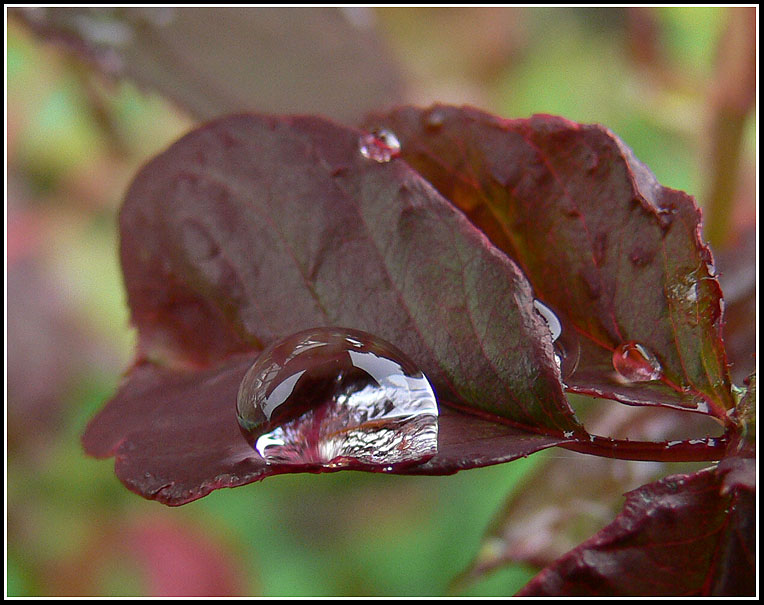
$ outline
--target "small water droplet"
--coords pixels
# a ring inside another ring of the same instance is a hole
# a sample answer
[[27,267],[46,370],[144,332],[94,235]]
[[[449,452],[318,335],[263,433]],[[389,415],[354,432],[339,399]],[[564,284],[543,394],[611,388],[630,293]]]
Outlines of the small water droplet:
[[255,448],[268,463],[317,465],[331,469],[369,466],[385,471],[429,459],[437,452],[438,410],[434,393],[426,377],[405,355],[391,344],[364,332],[339,328],[318,328],[298,333],[274,344],[262,353],[242,380],[237,401],[237,413],[240,425]]
[[395,134],[388,130],[384,129],[380,129],[373,132],[362,135],[359,139],[359,149],[361,154],[365,157],[380,163],[385,163],[400,155],[401,150],[401,146],[399,141]]
[[544,320],[549,328],[553,342],[555,359],[564,379],[572,375],[578,364],[580,353],[580,343],[573,329],[563,329],[563,324],[557,315],[547,306],[537,299],[533,303],[536,310]]
[[[701,295],[700,288],[700,281],[697,276],[697,271],[692,271],[686,274],[677,275],[666,287],[666,296],[673,309],[677,311],[676,315],[683,321],[694,325],[698,324],[701,319],[700,299]],[[714,317],[711,321],[715,321]]]
[[662,367],[657,359],[647,348],[640,344],[632,341],[623,344],[615,349],[612,360],[614,368],[621,377],[631,382],[645,382],[659,379],[662,375]]
[[559,338],[562,332],[562,325],[559,319],[551,310],[551,309],[536,299],[533,303],[536,310],[542,317],[548,326],[552,336],[552,340],[555,341]]
[[425,114],[424,123],[426,128],[432,131],[439,130],[443,125],[445,121],[445,113],[439,108],[434,108]]
[[677,211],[675,206],[670,202],[663,207],[659,208],[656,215],[659,225],[665,234],[669,230],[673,223],[674,217]]

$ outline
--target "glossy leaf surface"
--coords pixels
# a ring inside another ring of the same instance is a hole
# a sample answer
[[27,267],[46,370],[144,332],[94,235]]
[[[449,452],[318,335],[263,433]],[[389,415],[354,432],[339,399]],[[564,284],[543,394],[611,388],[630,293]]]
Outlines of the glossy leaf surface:
[[[567,328],[576,332],[582,344],[578,370],[565,381],[570,390],[616,399],[627,403],[672,406],[723,416],[733,405],[725,355],[721,337],[722,301],[710,251],[700,240],[700,212],[689,195],[662,187],[619,138],[603,127],[579,125],[550,115],[507,121],[470,108],[435,106],[426,110],[408,107],[368,119],[367,127],[385,127],[396,133],[402,145],[401,155],[518,263],[531,282],[538,297],[558,313]],[[646,383],[626,383],[613,373],[612,353],[621,343],[636,341],[657,355],[664,372],[663,380]]]
[[[240,382],[254,357],[250,355],[234,356],[215,368],[193,372],[160,368],[151,363],[135,367],[117,394],[89,426],[83,438],[86,451],[96,457],[115,456],[116,473],[129,489],[145,497],[171,505],[180,505],[199,498],[217,488],[238,486],[276,474],[288,472],[320,472],[320,468],[307,465],[267,465],[244,438],[237,423],[234,405]],[[423,465],[407,468],[407,474],[450,474],[463,469],[510,461],[566,440],[527,432],[443,407],[439,420],[438,454]]]
[[[85,436],[86,449],[97,456],[117,453],[117,474],[141,493],[158,494],[177,466],[178,478],[170,481],[192,491],[161,498],[182,502],[208,489],[195,485],[200,464],[186,459],[190,452],[215,461],[203,474],[206,486],[252,481],[264,471],[245,456],[233,413],[237,392],[204,391],[208,379],[217,384],[217,372],[227,373],[232,354],[254,353],[279,337],[318,325],[340,325],[363,330],[395,344],[416,362],[434,385],[439,402],[495,417],[522,430],[461,415],[441,419],[442,453],[416,471],[439,473],[504,461],[584,434],[563,394],[548,327],[534,309],[531,289],[515,265],[403,161],[377,162],[364,157],[358,149],[359,132],[316,118],[279,118],[234,115],[196,130],[147,165],[132,183],[120,216],[121,258],[133,321],[139,332],[139,359],[121,392],[91,424]],[[143,411],[125,415],[124,405],[145,388],[147,379],[162,403],[148,409],[163,410],[161,422]],[[194,391],[194,406],[186,405],[182,396],[164,402],[161,384],[173,388],[177,381]],[[145,481],[151,461],[164,460],[162,479]],[[189,453],[187,434],[197,439]],[[517,445],[508,444],[507,433],[515,436]]]

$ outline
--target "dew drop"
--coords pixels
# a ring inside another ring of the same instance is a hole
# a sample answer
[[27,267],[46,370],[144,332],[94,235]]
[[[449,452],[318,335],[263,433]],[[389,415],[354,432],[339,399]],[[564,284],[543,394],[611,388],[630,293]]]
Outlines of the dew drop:
[[340,328],[317,328],[297,333],[276,343],[265,350],[248,371],[241,383],[237,403],[238,420],[247,437],[268,464],[316,465],[332,469],[371,466],[376,470],[387,471],[427,460],[437,453],[438,409],[434,393],[428,380],[412,361],[394,346],[365,332]]
[[563,324],[557,315],[547,306],[537,299],[533,301],[534,307],[544,320],[549,328],[552,337],[555,359],[564,379],[572,375],[576,368],[580,357],[580,344],[577,337],[572,329],[563,329]]
[[659,379],[662,375],[662,368],[655,356],[651,353],[642,345],[635,342],[631,341],[622,344],[614,351],[612,360],[614,368],[621,377],[631,382],[645,382]]
[[559,319],[551,310],[551,309],[536,299],[533,303],[536,310],[542,317],[548,326],[552,336],[552,340],[555,341],[559,338],[562,332],[562,325]]
[[426,129],[433,131],[439,130],[445,122],[446,117],[444,113],[441,109],[437,108],[433,108],[425,115],[424,120],[424,124]]
[[388,130],[384,129],[380,129],[373,132],[362,135],[359,139],[359,149],[361,154],[365,157],[380,163],[385,163],[400,155],[401,147],[400,143],[395,134]]

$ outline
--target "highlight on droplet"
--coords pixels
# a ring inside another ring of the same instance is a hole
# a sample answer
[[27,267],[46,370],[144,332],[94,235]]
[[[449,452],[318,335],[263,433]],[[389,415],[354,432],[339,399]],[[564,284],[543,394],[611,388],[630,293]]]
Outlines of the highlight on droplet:
[[356,330],[321,327],[300,332],[275,343],[264,351],[247,372],[241,383],[237,401],[237,416],[243,431],[258,453],[270,464],[314,465],[329,469],[374,467],[378,471],[389,472],[401,467],[426,461],[437,453],[438,407],[434,392],[427,378],[407,356],[391,344],[370,334]]
[[367,133],[360,136],[359,141],[359,151],[365,157],[380,163],[385,163],[400,155],[401,149],[401,145],[396,135],[392,132],[386,129],[380,129],[371,133]]
[[578,366],[580,355],[580,343],[574,330],[569,327],[565,327],[555,312],[536,298],[533,302],[536,311],[544,320],[550,331],[553,343],[555,360],[560,370],[563,379],[570,377]]
[[630,382],[646,382],[660,379],[663,374],[662,366],[655,356],[643,345],[633,341],[622,343],[613,353],[612,362],[615,370],[621,377]]

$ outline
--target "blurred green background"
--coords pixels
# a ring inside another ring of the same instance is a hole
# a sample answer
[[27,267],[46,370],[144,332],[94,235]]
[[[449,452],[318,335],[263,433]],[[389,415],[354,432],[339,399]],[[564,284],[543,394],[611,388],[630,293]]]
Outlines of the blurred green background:
[[[441,477],[397,477],[348,472],[324,475],[280,476],[239,488],[221,490],[181,508],[168,508],[130,493],[113,475],[113,462],[85,458],[78,442],[85,423],[114,391],[131,358],[135,334],[130,330],[117,258],[116,212],[129,181],[140,165],[196,124],[194,118],[158,95],[131,82],[106,79],[61,47],[41,40],[8,15],[6,33],[7,138],[6,219],[7,312],[6,413],[7,596],[216,594],[278,596],[445,595],[452,581],[478,554],[484,529],[495,512],[540,459],[567,454],[548,451],[508,464]],[[688,191],[707,209],[707,217],[724,216],[728,223],[715,238],[722,246],[755,220],[756,121],[749,106],[736,107],[724,82],[731,65],[722,40],[743,38],[745,29],[725,7],[624,9],[408,8],[355,9],[348,17],[373,25],[405,81],[405,100],[414,104],[467,103],[512,119],[542,112],[605,125],[627,142],[664,185]],[[516,565],[460,589],[464,595],[512,595],[535,571]],[[715,195],[714,157],[740,157],[729,192]],[[715,136],[715,118],[730,107],[742,126],[733,139]],[[722,210],[712,208],[722,198]]]

